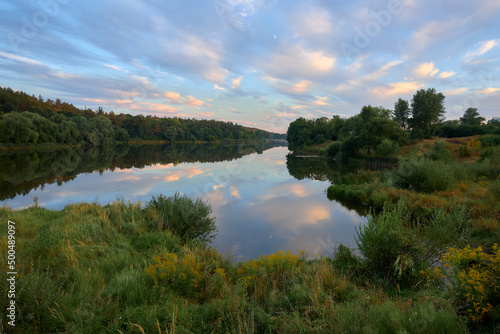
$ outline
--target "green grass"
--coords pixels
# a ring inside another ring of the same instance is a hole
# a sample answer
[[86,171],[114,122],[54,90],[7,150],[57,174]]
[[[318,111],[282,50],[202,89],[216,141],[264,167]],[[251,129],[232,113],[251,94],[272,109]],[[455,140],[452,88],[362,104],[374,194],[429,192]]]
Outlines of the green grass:
[[[118,201],[104,206],[92,203],[73,204],[60,211],[51,211],[37,206],[18,211],[0,208],[0,248],[5,255],[7,248],[7,219],[16,222],[16,250],[17,264],[16,297],[17,315],[15,328],[9,327],[3,317],[4,333],[287,333],[398,333],[463,333],[466,329],[466,319],[456,314],[450,303],[434,290],[421,289],[417,292],[407,289],[384,291],[384,284],[370,283],[363,260],[353,256],[348,249],[340,247],[335,259],[306,260],[307,254],[278,253],[245,262],[233,263],[201,242],[176,236],[166,225],[151,222],[151,217],[156,217],[153,201],[145,208],[139,203]],[[0,290],[6,291],[6,260],[3,256],[0,276]],[[0,307],[6,310],[8,299],[0,298]]]

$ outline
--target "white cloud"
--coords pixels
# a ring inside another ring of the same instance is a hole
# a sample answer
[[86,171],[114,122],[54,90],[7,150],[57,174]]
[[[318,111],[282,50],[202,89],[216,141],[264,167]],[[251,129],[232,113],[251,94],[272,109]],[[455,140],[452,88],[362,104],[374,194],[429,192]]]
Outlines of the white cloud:
[[164,95],[167,98],[167,102],[173,104],[181,104],[197,108],[205,103],[205,101],[199,100],[190,95],[186,98],[187,97],[182,97],[179,93],[167,91]]
[[232,89],[235,90],[239,90],[241,82],[241,81],[243,77],[238,77],[240,78],[233,79],[232,82]]
[[117,66],[113,65],[106,65],[108,64],[104,65],[105,67],[116,70],[122,72],[126,72],[126,71]]
[[313,37],[320,35],[330,34],[332,30],[332,19],[329,13],[325,8],[312,7],[305,10],[301,8],[297,11],[291,20],[291,24],[294,30],[296,36]]
[[460,89],[449,90],[445,91],[444,95],[458,95],[467,91],[469,89],[467,88],[458,88]]
[[314,82],[305,79],[294,83],[284,80],[275,80],[273,86],[278,90],[282,92],[294,95],[297,95],[306,94],[312,86]]
[[383,76],[387,75],[389,69],[397,65],[401,64],[404,60],[393,60],[385,65],[379,69],[365,76],[364,77],[365,80],[376,80]]
[[467,52],[464,56],[464,58],[465,62],[469,62],[475,58],[480,56],[486,53],[495,47],[500,45],[500,39],[495,39],[497,40],[491,40],[479,42],[475,50]]
[[447,21],[434,21],[427,23],[414,33],[412,37],[409,41],[409,51],[404,58],[409,59],[418,57],[422,51],[429,46],[433,44],[437,44],[441,41],[448,39],[459,32],[457,26],[460,22],[454,19]]
[[418,77],[422,78],[427,77],[432,77],[440,71],[436,67],[435,69],[434,63],[430,62],[426,62],[428,63],[423,63],[413,70],[413,74]]
[[499,91],[500,91],[500,88],[489,87],[491,88],[487,88],[479,91],[479,93],[484,94],[490,94],[495,93]]
[[438,76],[439,78],[444,79],[454,76],[457,73],[453,71],[449,71],[447,72],[441,72]]
[[41,65],[43,66],[44,64],[38,61],[28,58],[12,54],[3,52],[0,51],[0,56],[8,59],[23,63],[31,65]]
[[205,40],[197,36],[190,34],[183,34],[177,39],[172,41],[164,39],[163,44],[168,60],[172,62],[175,66],[188,68],[196,73],[200,74],[204,79],[212,83],[221,85],[225,83],[225,78],[228,72],[222,65],[223,59],[223,52],[224,48],[221,41],[217,41]]
[[261,67],[265,70],[263,71],[274,76],[287,78],[294,77],[311,78],[331,74],[334,68],[336,61],[335,57],[319,50],[310,50],[300,45],[294,45],[292,46],[279,48],[269,59],[261,63]]
[[372,89],[372,93],[381,97],[389,97],[398,94],[402,94],[400,95],[407,94],[416,91],[425,85],[414,81],[412,82],[401,82],[389,84],[388,87],[379,87]]
[[327,101],[329,97],[330,96],[323,96],[325,97],[317,96],[316,95],[317,100],[312,104],[319,106],[323,106],[330,105]]

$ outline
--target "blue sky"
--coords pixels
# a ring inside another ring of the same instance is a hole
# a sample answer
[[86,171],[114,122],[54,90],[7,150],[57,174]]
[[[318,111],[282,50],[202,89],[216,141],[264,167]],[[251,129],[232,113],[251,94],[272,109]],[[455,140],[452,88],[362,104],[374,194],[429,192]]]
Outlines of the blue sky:
[[446,117],[455,120],[469,107],[475,107],[487,119],[500,116],[500,0],[463,1],[393,0],[374,1],[208,0],[203,1],[117,0],[84,1],[68,0],[12,1],[0,0],[0,85],[53,99],[60,98],[81,107],[95,108],[102,106],[106,111],[226,120],[283,133],[290,122],[299,117],[313,118],[332,115],[351,116],[368,104],[391,108],[399,97],[410,100],[416,90],[432,87],[445,94]]

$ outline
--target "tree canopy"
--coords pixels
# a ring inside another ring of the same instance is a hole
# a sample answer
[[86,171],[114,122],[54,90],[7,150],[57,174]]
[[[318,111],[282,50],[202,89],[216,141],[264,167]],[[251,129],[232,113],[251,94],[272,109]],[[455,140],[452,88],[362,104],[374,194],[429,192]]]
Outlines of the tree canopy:
[[463,116],[464,117],[459,118],[462,124],[473,125],[479,125],[486,120],[485,119],[484,117],[481,117],[476,108],[469,107],[465,112]]
[[115,141],[142,140],[191,141],[261,141],[267,139],[284,139],[284,135],[253,128],[245,127],[231,122],[177,118],[164,118],[148,115],[115,114],[113,111],[107,112],[100,108],[96,111],[89,109],[80,109],[59,99],[55,101],[33,96],[7,88],[0,88],[0,143],[21,145],[51,143],[60,143],[70,145],[84,144],[92,146],[111,143]]
[[362,107],[359,114],[346,118],[335,115],[330,119],[324,117],[316,119],[310,119],[300,118],[291,123],[287,132],[287,139],[289,143],[289,149],[294,152],[302,148],[316,144],[320,144],[325,147],[324,143],[330,143],[325,150],[328,155],[333,156],[340,154],[341,158],[346,159],[360,155],[371,155],[374,151],[378,156],[389,157],[395,154],[399,146],[405,144],[409,136],[416,139],[425,138],[436,135],[446,137],[458,137],[487,134],[485,133],[500,134],[500,123],[492,122],[483,125],[484,118],[479,115],[476,108],[468,108],[460,120],[444,121],[444,102],[445,96],[434,89],[430,88],[418,90],[414,95],[410,105],[408,101],[400,98],[395,102],[393,111],[385,108],[368,105]]
[[408,122],[412,132],[413,137],[418,138],[429,138],[438,123],[442,121],[445,111],[444,102],[445,96],[441,93],[437,93],[433,87],[426,90],[422,89],[417,91],[414,95],[411,103],[412,111],[412,115]]

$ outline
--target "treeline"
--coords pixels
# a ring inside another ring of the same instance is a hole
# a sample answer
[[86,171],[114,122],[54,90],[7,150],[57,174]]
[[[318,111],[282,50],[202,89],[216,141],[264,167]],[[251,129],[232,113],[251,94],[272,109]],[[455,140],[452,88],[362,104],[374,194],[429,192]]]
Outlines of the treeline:
[[313,146],[319,146],[317,152],[333,157],[339,156],[344,160],[362,155],[369,156],[376,155],[382,157],[389,157],[396,154],[400,145],[404,145],[411,139],[429,138],[433,136],[448,137],[460,137],[489,134],[500,134],[500,122],[491,121],[484,125],[485,119],[479,115],[476,108],[468,108],[459,120],[445,121],[444,95],[431,88],[426,90],[422,89],[415,93],[411,103],[400,97],[394,105],[394,111],[382,107],[364,106],[358,114],[349,118],[345,118],[335,115],[330,120],[326,117],[310,120],[300,118],[291,123],[287,131],[287,139],[289,143],[289,149],[294,152],[303,152],[305,148],[309,149]]
[[116,114],[112,111],[106,112],[100,108],[96,111],[89,109],[81,109],[58,99],[54,101],[50,99],[44,100],[41,96],[37,97],[7,88],[0,88],[0,143],[7,144],[23,145],[55,143],[70,145],[85,144],[89,146],[112,143],[116,141],[123,142],[131,140],[165,140],[170,142],[181,141],[261,141],[267,139],[282,139],[285,135],[254,128],[245,127],[231,122],[162,117],[125,114]]

